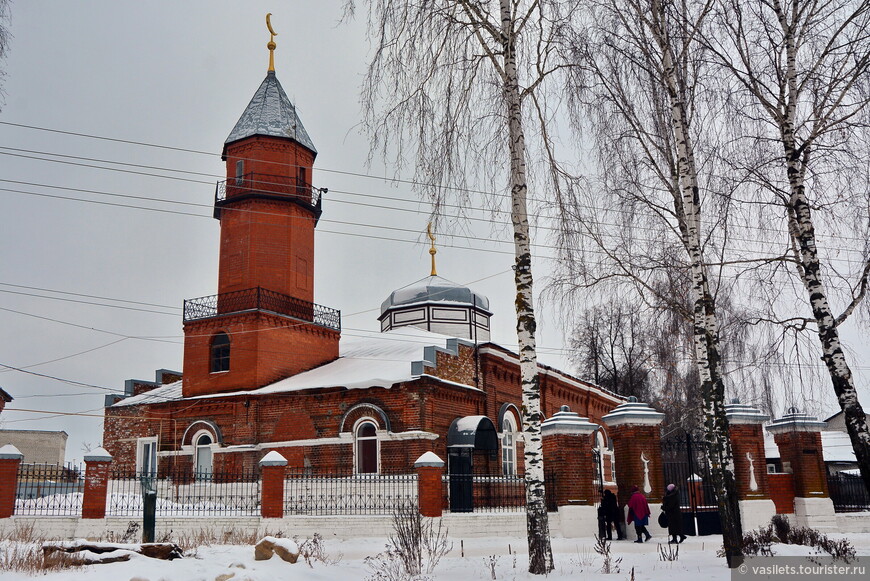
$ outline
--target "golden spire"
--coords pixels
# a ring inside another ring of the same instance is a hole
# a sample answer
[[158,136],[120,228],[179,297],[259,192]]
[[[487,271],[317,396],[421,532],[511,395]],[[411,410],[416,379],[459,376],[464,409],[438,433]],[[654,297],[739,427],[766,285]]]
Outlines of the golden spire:
[[435,257],[437,251],[435,247],[435,242],[436,238],[432,233],[432,226],[431,221],[427,226],[427,234],[431,242],[431,246],[429,252],[431,256],[431,276],[437,276],[436,268]]
[[270,19],[272,13],[267,13],[266,18],[266,24],[270,34],[270,41],[266,44],[270,54],[269,57],[269,65],[268,72],[275,72],[274,63],[274,51],[276,47],[276,43],[274,41],[274,37],[277,36],[272,27]]

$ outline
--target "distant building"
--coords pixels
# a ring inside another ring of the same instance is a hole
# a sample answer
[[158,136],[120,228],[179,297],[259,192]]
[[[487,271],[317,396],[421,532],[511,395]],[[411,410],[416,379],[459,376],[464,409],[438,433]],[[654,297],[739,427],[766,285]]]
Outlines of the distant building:
[[62,431],[30,430],[0,430],[0,446],[12,443],[23,455],[22,464],[43,464],[50,465],[65,464],[65,452],[68,436],[66,432]]
[[6,403],[11,402],[14,398],[1,388],[0,389],[0,412],[2,412],[5,407]]

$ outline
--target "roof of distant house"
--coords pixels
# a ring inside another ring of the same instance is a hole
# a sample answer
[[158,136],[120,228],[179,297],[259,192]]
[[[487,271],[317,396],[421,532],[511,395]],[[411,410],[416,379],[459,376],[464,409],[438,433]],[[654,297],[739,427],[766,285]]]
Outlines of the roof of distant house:
[[4,401],[9,402],[13,401],[14,398],[4,390],[5,389],[0,388],[0,396]]

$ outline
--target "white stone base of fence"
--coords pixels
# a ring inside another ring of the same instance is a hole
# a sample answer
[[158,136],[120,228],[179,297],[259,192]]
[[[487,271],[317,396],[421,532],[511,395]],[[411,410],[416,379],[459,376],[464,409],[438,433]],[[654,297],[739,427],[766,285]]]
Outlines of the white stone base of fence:
[[870,511],[846,513],[838,513],[836,516],[838,532],[845,533],[870,533]]
[[754,500],[745,500],[739,501],[740,512],[742,528],[745,533],[757,528],[769,525],[772,517],[776,514],[776,506],[772,499],[756,499]]
[[833,502],[829,497],[811,498],[795,497],[794,501],[795,511],[795,524],[816,529],[822,532],[837,532],[837,520]]
[[[385,538],[392,534],[392,517],[388,515],[356,515],[352,516],[292,516],[279,519],[269,519],[257,517],[176,517],[156,518],[155,538],[169,537],[196,536],[203,532],[210,533],[219,538],[223,533],[234,531],[240,534],[276,535],[310,537],[317,533],[328,539],[348,539],[366,537]],[[124,517],[109,517],[102,519],[84,519],[77,517],[49,517],[16,516],[0,521],[0,535],[5,537],[16,527],[33,525],[34,536],[55,540],[83,538],[96,540],[110,538],[121,539],[132,522],[140,525],[132,541],[141,540],[141,519]],[[468,514],[444,514],[443,523],[452,538],[470,538],[500,536],[521,537],[526,534],[526,513],[492,513],[480,512]],[[571,521],[572,535],[583,536],[594,535],[597,530],[596,520],[583,519]],[[564,536],[559,513],[549,513],[550,530],[553,536]]]

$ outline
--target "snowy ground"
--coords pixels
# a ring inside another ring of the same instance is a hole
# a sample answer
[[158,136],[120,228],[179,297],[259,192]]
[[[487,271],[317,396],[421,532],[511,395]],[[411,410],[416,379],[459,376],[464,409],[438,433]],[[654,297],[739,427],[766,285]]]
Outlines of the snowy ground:
[[[224,581],[270,581],[278,579],[292,581],[361,581],[373,575],[363,560],[383,550],[385,539],[357,539],[346,541],[327,541],[325,546],[329,557],[341,559],[333,565],[315,562],[312,569],[301,560],[292,566],[275,557],[268,561],[254,561],[252,546],[208,546],[199,548],[192,557],[169,562],[151,559],[136,555],[130,562],[96,565],[36,576],[46,581],[72,580],[85,578],[89,581]],[[714,555],[721,545],[721,536],[690,538],[680,546],[679,561],[663,562],[659,560],[656,537],[644,544],[621,541],[612,543],[613,558],[622,558],[618,574],[607,575],[600,572],[602,558],[593,551],[594,539],[553,539],[556,568],[547,580],[585,579],[602,581],[626,580],[634,567],[635,580],[702,581],[728,580],[731,576],[722,559]],[[526,572],[525,539],[494,537],[463,540],[453,539],[453,550],[442,559],[431,578],[436,581],[466,581],[498,579],[507,581],[541,579]],[[870,534],[850,534],[850,538],[859,556],[870,556]],[[774,545],[775,555],[809,555],[811,550],[805,547]],[[1,572],[0,581],[31,580],[35,577],[13,572]],[[490,563],[495,558],[495,578],[491,574]]]

